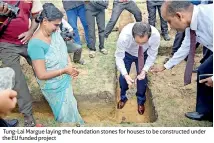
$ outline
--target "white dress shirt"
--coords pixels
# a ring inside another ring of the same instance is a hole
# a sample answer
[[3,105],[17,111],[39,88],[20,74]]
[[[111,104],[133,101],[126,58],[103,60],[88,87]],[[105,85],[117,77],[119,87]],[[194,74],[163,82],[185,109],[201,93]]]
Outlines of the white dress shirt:
[[185,33],[185,37],[180,48],[178,50],[173,56],[164,66],[167,69],[169,69],[173,67],[178,64],[186,58],[189,53],[190,49],[190,29],[195,30],[196,34],[196,41],[198,42],[209,49],[209,50],[213,51],[213,4],[201,4],[197,6],[194,6],[192,18],[191,23],[189,28],[186,28]]
[[135,23],[130,23],[123,28],[119,36],[117,43],[117,48],[115,54],[116,59],[116,63],[118,70],[122,73],[120,74],[124,75],[128,74],[124,63],[125,51],[133,56],[138,57],[138,52],[139,46],[142,46],[144,52],[147,51],[148,56],[145,63],[143,70],[147,72],[154,63],[154,62],[156,59],[158,53],[158,49],[160,44],[160,35],[158,31],[155,27],[151,26],[151,36],[148,41],[148,42],[142,45],[138,45],[135,41],[132,35],[132,29]]

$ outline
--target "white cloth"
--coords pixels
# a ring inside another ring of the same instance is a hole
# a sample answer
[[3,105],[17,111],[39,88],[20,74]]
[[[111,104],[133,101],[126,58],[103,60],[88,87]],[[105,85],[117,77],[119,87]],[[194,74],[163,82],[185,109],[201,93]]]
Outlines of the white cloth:
[[70,25],[66,20],[62,18],[62,26],[63,28],[67,28],[69,31],[73,31],[73,29]]

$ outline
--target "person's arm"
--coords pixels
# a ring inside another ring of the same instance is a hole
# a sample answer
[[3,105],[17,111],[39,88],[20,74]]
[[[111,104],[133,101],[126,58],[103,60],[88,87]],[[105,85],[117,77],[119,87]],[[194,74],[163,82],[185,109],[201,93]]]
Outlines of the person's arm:
[[160,35],[158,32],[158,34],[152,37],[151,36],[151,41],[149,41],[150,47],[149,47],[147,52],[148,56],[145,62],[145,64],[143,70],[147,72],[148,72],[150,68],[154,63],[157,57],[159,45],[160,45]]
[[36,29],[37,29],[39,24],[35,21],[35,20],[43,9],[42,5],[40,1],[41,0],[33,0],[32,3],[33,1],[33,5],[31,10],[32,18],[32,22],[31,20],[32,23],[29,29],[29,31],[33,32],[34,33]]
[[33,60],[32,62],[33,68],[36,74],[37,78],[41,80],[45,80],[50,79],[55,77],[60,76],[63,74],[68,74],[74,77],[78,76],[79,73],[76,68],[72,67],[73,66],[68,66],[64,68],[58,70],[48,71],[46,69],[45,64],[45,60]]
[[187,28],[185,31],[185,37],[180,48],[178,50],[169,61],[165,64],[160,66],[154,67],[150,70],[155,73],[164,71],[165,69],[169,69],[173,68],[173,67],[181,62],[188,56],[190,48],[190,28]]
[[117,44],[117,48],[115,53],[116,63],[118,69],[123,76],[125,78],[128,85],[133,85],[131,84],[135,82],[134,81],[128,74],[127,69],[126,71],[124,60],[123,60],[125,56],[125,49],[129,44],[130,38],[133,38],[127,35],[123,34],[123,33],[122,31],[118,39]]
[[71,59],[68,53],[68,65],[73,65],[71,63]]
[[5,116],[14,108],[15,108],[17,101],[17,97],[16,99],[17,93],[17,92],[13,90],[8,89],[6,90],[0,91],[0,118],[1,118]]
[[181,46],[176,53],[174,53],[173,57],[163,66],[167,69],[170,69],[181,62],[188,56],[190,49],[190,28],[187,28],[185,31],[185,37],[183,41]]
[[31,15],[32,13],[31,25],[28,31],[23,33],[18,36],[18,40],[19,38],[23,44],[26,44],[30,39],[37,28],[38,28],[39,25],[40,24],[35,21],[36,18],[42,10],[42,5],[40,1],[38,0],[33,0],[32,3],[33,3],[32,6]]
[[117,44],[117,48],[115,53],[116,63],[118,69],[121,73],[123,76],[127,74],[128,74],[126,69],[125,66],[124,60],[123,60],[125,56],[125,48],[128,46],[130,39],[131,38],[125,35],[126,34],[122,35],[122,32],[118,39]]
[[207,85],[209,87],[213,87],[213,77],[214,76],[210,77],[200,80],[199,83],[205,83],[205,85]]
[[37,41],[33,41],[28,44],[28,53],[32,61],[33,68],[36,74],[37,78],[41,80],[45,80],[53,78],[59,76],[63,74],[68,74],[75,77],[76,76],[78,75],[78,71],[74,68],[72,66],[68,66],[64,68],[56,70],[51,71],[47,71],[46,69],[45,62],[45,54],[44,50]]
[[37,78],[41,80],[45,80],[53,78],[61,75],[67,73],[68,69],[69,68],[58,69],[60,70],[47,71],[45,65],[45,60],[33,60],[32,62],[33,68],[36,74]]
[[158,49],[160,44],[160,35],[158,32],[156,35],[152,36],[149,40],[149,47],[147,51],[148,56],[145,62],[144,68],[143,68],[141,72],[137,77],[138,80],[142,80],[145,79],[146,75],[146,74],[150,69],[150,68],[154,63],[156,59],[158,53]]

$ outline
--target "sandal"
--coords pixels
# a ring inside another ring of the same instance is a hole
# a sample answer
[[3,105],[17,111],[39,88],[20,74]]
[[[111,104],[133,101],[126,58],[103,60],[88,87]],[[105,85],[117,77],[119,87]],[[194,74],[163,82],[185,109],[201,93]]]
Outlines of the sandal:
[[76,61],[74,62],[82,65],[85,65],[86,64],[84,60],[82,59],[78,60],[80,61]]
[[92,58],[94,58],[96,53],[94,52],[96,51],[90,51],[89,53],[89,57]]
[[28,116],[24,116],[24,126],[27,127],[35,127],[36,125],[35,121],[32,115]]
[[101,53],[105,55],[109,54],[108,53],[108,51],[107,50],[103,48],[103,49],[100,50]]

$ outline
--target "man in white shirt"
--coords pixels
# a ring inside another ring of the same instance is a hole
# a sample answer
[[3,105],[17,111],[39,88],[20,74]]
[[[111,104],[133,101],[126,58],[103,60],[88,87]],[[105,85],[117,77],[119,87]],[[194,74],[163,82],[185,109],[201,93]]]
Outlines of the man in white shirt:
[[158,53],[158,49],[160,44],[160,35],[158,31],[155,27],[148,25],[150,24],[139,22],[135,22],[137,23],[131,23],[125,26],[119,36],[119,38],[117,42],[117,49],[115,53],[117,67],[121,74],[119,78],[120,85],[121,91],[120,96],[121,98],[117,105],[118,109],[122,109],[127,101],[126,92],[128,89],[128,85],[133,85],[134,81],[129,75],[130,69],[133,62],[135,62],[136,68],[138,75],[135,81],[137,84],[137,94],[136,92],[138,107],[138,112],[141,116],[143,114],[145,109],[144,104],[146,100],[145,94],[147,86],[147,80],[146,75],[152,65],[153,65]]
[[[192,67],[194,63],[194,57],[195,47],[192,45],[195,45],[197,41],[211,51],[213,51],[213,4],[205,5],[201,5],[195,6],[188,1],[168,1],[163,4],[161,9],[162,15],[165,20],[170,24],[170,26],[178,31],[185,31],[185,37],[183,42],[180,48],[166,64],[162,67],[153,69],[154,72],[160,72],[166,69],[170,69],[174,66],[178,64],[188,56],[187,64],[185,72],[185,76],[184,80],[189,82],[185,82],[185,84],[190,84],[191,80]],[[212,77],[208,77],[202,80],[201,81],[199,77],[205,74],[213,74],[213,56],[211,55],[199,66],[197,74],[198,75],[197,86],[197,97],[196,112],[189,112],[184,115],[190,119],[197,120],[212,120],[213,110],[213,82]]]

